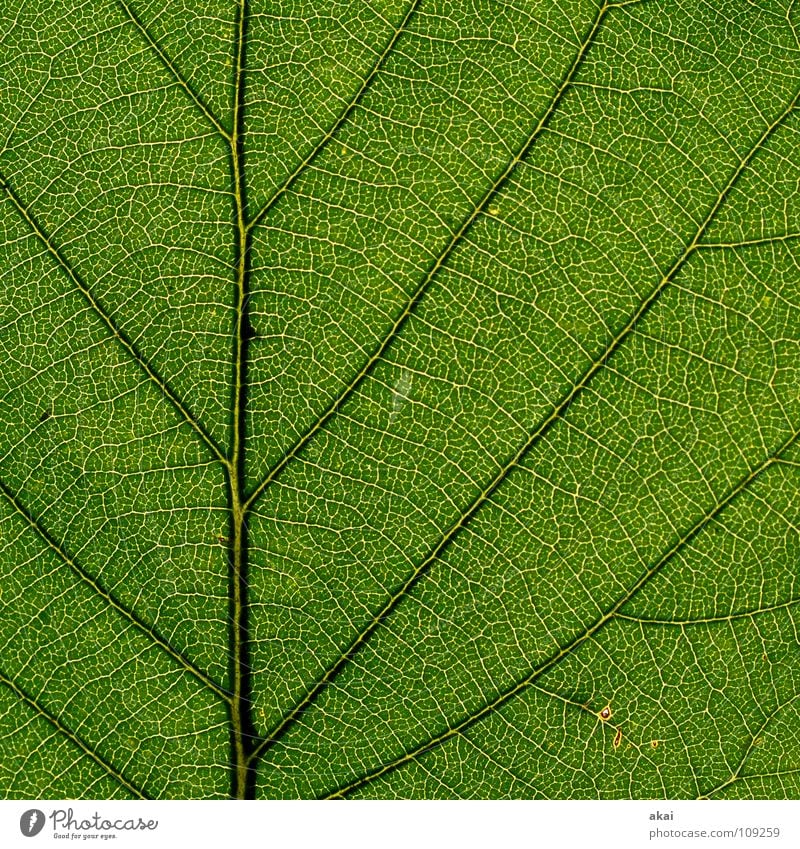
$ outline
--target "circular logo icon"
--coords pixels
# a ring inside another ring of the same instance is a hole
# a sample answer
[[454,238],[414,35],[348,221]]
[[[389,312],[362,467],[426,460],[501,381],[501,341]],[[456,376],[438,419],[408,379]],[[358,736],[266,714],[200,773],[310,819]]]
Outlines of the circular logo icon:
[[43,829],[45,822],[45,815],[41,810],[35,809],[30,809],[22,814],[20,818],[20,829],[23,835],[29,837],[33,837],[39,834]]

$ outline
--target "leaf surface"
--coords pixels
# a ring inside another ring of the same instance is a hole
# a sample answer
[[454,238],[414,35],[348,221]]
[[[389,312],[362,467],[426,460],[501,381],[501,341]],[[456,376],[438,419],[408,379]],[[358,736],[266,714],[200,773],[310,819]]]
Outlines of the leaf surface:
[[0,16],[0,358],[0,788],[8,798],[412,797],[417,798],[795,798],[800,790],[799,494],[800,364],[800,8],[793,2],[413,0],[344,0],[323,4],[168,0],[8,0]]

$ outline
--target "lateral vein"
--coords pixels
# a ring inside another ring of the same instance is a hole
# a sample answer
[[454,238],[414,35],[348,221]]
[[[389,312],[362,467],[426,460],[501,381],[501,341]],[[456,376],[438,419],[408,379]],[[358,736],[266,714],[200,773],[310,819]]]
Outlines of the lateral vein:
[[[757,741],[759,737],[764,731],[772,720],[784,709],[800,699],[800,691],[777,706],[773,712],[765,718],[758,730],[752,735],[750,741],[743,754],[738,765],[729,778],[720,784],[697,797],[700,799],[707,799],[721,790],[739,780],[745,779],[749,777],[741,774],[747,761],[757,745]],[[789,773],[796,771],[791,769],[785,772]]]
[[130,610],[108,591],[56,542],[33,515],[28,511],[8,488],[4,482],[0,481],[0,491],[12,507],[27,524],[62,561],[71,569],[80,580],[86,584],[112,608],[128,621],[205,686],[209,688],[227,704],[230,700],[228,693],[151,627],[145,624],[134,612]]
[[[572,63],[545,111],[524,143],[456,232],[405,306],[389,333],[356,377],[317,423],[273,469],[247,501],[248,508],[264,489],[327,421],[378,361],[427,289],[431,281],[474,220],[487,205],[516,166],[531,148],[560,102],[598,30],[608,7],[601,6]],[[426,558],[414,569],[410,576],[322,676],[266,736],[253,752],[253,758],[257,758],[278,740],[368,638],[415,583],[421,575],[505,476],[530,445],[530,439],[469,508],[443,536]]]
[[[724,186],[691,240],[651,292],[639,305],[622,328],[578,380],[553,408],[549,415],[536,425],[526,440],[492,480],[446,531],[424,559],[339,657],[255,749],[254,756],[259,756],[276,742],[331,681],[367,640],[458,534],[478,512],[500,485],[556,422],[561,420],[577,395],[587,386],[597,372],[601,370],[685,264],[694,251],[733,187],[754,156],[770,136],[791,113],[800,98],[800,90],[783,112],[766,128],[753,146],[741,160]],[[590,39],[596,31],[607,7],[603,7],[591,31]],[[557,103],[560,93],[552,103]]]
[[523,144],[512,157],[454,233],[395,318],[390,329],[359,371],[311,427],[273,467],[248,498],[245,506],[250,507],[267,487],[340,408],[371,371],[401,330],[454,250],[483,211],[502,187],[516,167],[531,149],[560,103],[596,34],[609,7],[601,6],[587,34],[578,49],[572,63],[544,112]]
[[390,39],[387,45],[378,57],[353,98],[349,101],[334,123],[306,157],[299,164],[295,169],[262,205],[260,209],[247,226],[248,231],[254,228],[274,205],[282,195],[286,193],[297,179],[328,144],[348,118],[352,111],[356,107],[378,73],[401,35],[407,28],[410,21],[420,4],[422,0],[413,0],[401,22]]
[[500,694],[496,698],[435,737],[429,739],[402,756],[370,771],[363,776],[335,790],[323,798],[339,798],[435,748],[500,708],[531,685],[540,677],[594,636],[610,621],[615,618],[621,609],[688,544],[761,474],[797,441],[800,431],[795,431],[778,449],[740,479],[734,487],[663,553],[653,565],[632,585],[622,595],[607,611],[563,648]]
[[142,34],[149,45],[185,92],[201,112],[223,138],[230,143],[231,135],[223,126],[203,99],[180,73],[175,65],[158,43],[126,0],[117,0],[118,4],[132,22]]
[[186,406],[154,368],[122,331],[111,316],[101,305],[87,286],[21,200],[6,177],[0,172],[0,185],[19,213],[61,269],[80,292],[117,341],[196,433],[212,452],[215,458],[227,468],[228,460],[213,438],[189,411]]
[[10,678],[0,671],[0,682],[12,690],[19,699],[24,702],[52,725],[62,734],[107,772],[111,776],[134,795],[141,799],[150,799],[148,795],[116,769],[97,753],[57,717],[46,709],[35,699],[29,695]]

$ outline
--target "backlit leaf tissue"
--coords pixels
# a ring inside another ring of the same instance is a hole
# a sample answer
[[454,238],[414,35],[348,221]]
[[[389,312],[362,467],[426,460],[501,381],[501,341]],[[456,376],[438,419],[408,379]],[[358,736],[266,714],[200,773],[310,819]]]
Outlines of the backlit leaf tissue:
[[800,445],[800,5],[790,0],[332,0],[326,3],[252,0],[4,0],[0,12],[0,787],[4,798],[796,798],[800,790]]

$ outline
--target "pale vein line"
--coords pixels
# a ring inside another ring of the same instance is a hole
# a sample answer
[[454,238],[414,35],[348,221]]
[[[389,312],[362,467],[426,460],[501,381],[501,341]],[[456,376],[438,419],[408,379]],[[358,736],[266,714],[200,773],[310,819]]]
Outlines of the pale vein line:
[[[589,707],[589,703],[579,703],[555,691],[547,689],[540,684],[533,682],[530,688],[549,698],[562,702],[567,710],[577,710],[591,715],[597,723],[590,736],[594,734],[599,724],[600,733],[609,736],[622,732],[625,723],[600,722],[597,711]],[[649,760],[648,746],[638,739],[625,735],[623,738],[628,746],[633,747],[641,757]],[[507,717],[501,716],[503,723],[514,732],[536,745],[537,743],[518,726]],[[670,717],[671,724],[676,730],[678,738],[687,752],[688,763],[688,750],[675,718]],[[659,772],[659,779],[664,797],[668,797],[669,793],[664,783],[664,776]],[[538,743],[538,747],[547,757],[553,758],[554,754]],[[653,698],[639,689],[641,696],[653,702]]]
[[[626,620],[644,625],[663,626],[672,626],[684,628],[689,626],[723,622],[727,622],[759,616],[763,614],[790,608],[800,603],[800,597],[785,602],[754,609],[734,612],[730,614],[711,617],[697,618],[683,620],[679,619],[661,619],[619,614],[617,618]],[[779,457],[775,459],[776,464],[780,461]]]
[[405,15],[386,46],[379,56],[354,96],[342,111],[334,123],[306,157],[275,191],[272,195],[263,205],[247,226],[248,231],[255,227],[263,217],[274,205],[281,196],[286,193],[299,176],[318,155],[338,131],[358,104],[366,91],[390,54],[402,33],[406,30],[410,21],[420,4],[422,0],[413,0]]
[[[746,775],[741,775],[736,778],[736,781],[746,783],[755,779],[772,778],[776,778],[791,775],[800,774],[800,768],[789,768],[791,769],[777,770],[773,772],[757,773],[750,773]],[[729,785],[727,781],[726,783],[709,791],[709,795],[698,797],[700,799],[707,799],[711,798],[711,794],[715,794],[724,787]]]
[[514,697],[525,690],[546,672],[555,666],[565,657],[572,654],[583,644],[595,635],[611,620],[615,618],[620,610],[683,548],[693,539],[765,470],[775,462],[778,456],[788,450],[800,435],[800,431],[795,431],[778,449],[742,478],[730,492],[703,516],[681,537],[600,617],[590,626],[545,662],[535,668],[525,677],[500,694],[492,701],[437,736],[429,739],[401,757],[374,769],[356,780],[335,790],[324,798],[341,797],[373,780],[426,753],[499,709]]
[[227,468],[229,462],[213,438],[193,416],[184,404],[120,329],[110,315],[104,309],[68,262],[19,198],[4,175],[0,172],[0,185],[22,217],[72,283],[81,293],[118,342],[209,448],[217,460]]
[[534,144],[561,101],[597,32],[609,6],[600,7],[587,35],[577,51],[573,61],[546,109],[527,139],[451,237],[442,251],[409,298],[397,316],[388,332],[361,369],[316,422],[267,474],[249,497],[245,506],[249,508],[272,481],[305,446],[311,439],[329,420],[350,396],[381,358],[430,287],[431,283],[474,222],[487,206]]
[[227,704],[230,700],[228,693],[153,629],[144,623],[98,583],[97,579],[92,576],[69,555],[49,534],[18,500],[1,480],[0,491],[13,508],[26,523],[63,562],[86,584],[111,607],[193,676],[201,683],[210,689]]
[[125,0],[117,0],[118,4],[141,33],[164,65],[198,108],[223,138],[230,143],[231,135],[217,118],[201,97],[188,83],[179,72],[177,68],[157,42],[151,35],[141,20]]
[[698,248],[707,249],[738,249],[738,248],[793,241],[800,238],[800,233],[786,233],[788,234],[758,238],[727,243],[723,242],[715,243],[705,242],[698,246]]
[[[424,278],[380,346],[347,389],[316,424],[274,468],[249,498],[246,506],[250,506],[267,485],[324,424],[361,381],[373,365],[382,355],[426,290],[433,277],[441,267],[458,241],[536,140],[560,101],[576,72],[603,19],[608,7],[603,5],[599,10],[571,65],[549,105],[524,144],[456,232],[429,272]],[[393,594],[380,611],[325,673],[267,735],[262,743],[254,750],[252,758],[257,758],[286,730],[376,629],[390,611],[408,591],[422,573],[491,493],[529,446],[530,439],[478,497],[471,506],[443,536],[433,550],[413,571],[401,588]]]
[[743,755],[739,764],[728,779],[719,785],[698,797],[701,799],[707,799],[716,793],[738,780],[748,779],[748,776],[742,776],[741,773],[747,761],[752,754],[757,745],[756,742],[769,724],[780,712],[800,698],[800,693],[796,693],[794,696],[776,707],[774,711],[765,719],[756,733],[752,735],[750,742]]
[[[535,427],[525,442],[501,469],[490,483],[447,530],[425,558],[349,646],[255,750],[254,757],[269,748],[284,732],[370,637],[429,567],[487,501],[508,475],[555,422],[560,420],[574,399],[586,386],[619,347],[690,257],[730,191],[757,151],[761,149],[766,140],[792,111],[800,96],[799,90],[788,106],[774,122],[765,130],[751,149],[741,160],[688,245],[661,280],[641,303],[623,328],[592,364],[577,383],[564,396],[548,416]],[[602,17],[602,10],[592,30],[594,34]]]
[[17,697],[50,723],[63,735],[86,754],[106,772],[134,795],[141,799],[151,798],[129,780],[120,772],[108,763],[82,740],[57,717],[45,709],[33,698],[26,693],[11,679],[0,671],[0,682],[13,691]]

